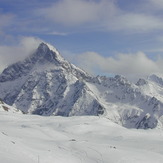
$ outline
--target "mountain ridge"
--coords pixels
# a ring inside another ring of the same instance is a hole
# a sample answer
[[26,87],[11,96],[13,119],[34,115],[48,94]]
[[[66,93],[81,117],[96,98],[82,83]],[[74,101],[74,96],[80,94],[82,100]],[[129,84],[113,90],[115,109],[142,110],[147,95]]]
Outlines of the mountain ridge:
[[118,75],[111,77],[100,76],[94,77],[74,65],[65,60],[55,48],[45,43],[41,43],[34,53],[24,60],[11,65],[3,71],[0,77],[0,97],[4,102],[17,108],[28,114],[37,114],[46,116],[55,115],[64,116],[99,115],[104,116],[116,123],[128,128],[154,128],[163,123],[162,119],[163,111],[163,90],[161,87],[163,83],[163,78],[159,77],[155,75],[151,76],[147,79],[141,79],[135,84],[129,81],[125,77]]

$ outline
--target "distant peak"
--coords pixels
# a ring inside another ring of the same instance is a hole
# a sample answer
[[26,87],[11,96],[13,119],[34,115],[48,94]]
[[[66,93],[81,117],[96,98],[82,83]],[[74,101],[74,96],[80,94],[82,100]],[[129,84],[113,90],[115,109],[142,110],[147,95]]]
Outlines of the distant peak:
[[115,78],[118,79],[124,79],[126,78],[122,75],[115,75]]
[[114,77],[116,81],[122,84],[131,84],[124,76],[120,75],[115,75],[115,77]]
[[152,81],[153,82],[157,83],[161,85],[163,85],[163,75],[161,74],[156,73],[158,74],[153,74],[149,76],[148,75],[148,80]]
[[148,84],[147,80],[140,78],[136,84],[138,86],[140,86]]
[[118,81],[129,81],[122,75],[115,75],[115,77],[114,78]]
[[148,79],[155,78],[163,78],[163,74],[159,73],[155,73],[150,75],[149,74]]

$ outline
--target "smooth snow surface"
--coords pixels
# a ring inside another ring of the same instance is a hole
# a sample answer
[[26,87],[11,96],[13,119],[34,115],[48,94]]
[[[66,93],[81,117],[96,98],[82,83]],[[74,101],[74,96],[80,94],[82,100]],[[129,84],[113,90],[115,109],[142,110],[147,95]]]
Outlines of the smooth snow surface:
[[0,163],[72,163],[162,163],[163,159],[163,130],[161,129],[144,130],[128,129],[122,127],[112,122],[106,118],[89,116],[79,117],[44,117],[33,115],[25,115],[1,111],[0,112]]

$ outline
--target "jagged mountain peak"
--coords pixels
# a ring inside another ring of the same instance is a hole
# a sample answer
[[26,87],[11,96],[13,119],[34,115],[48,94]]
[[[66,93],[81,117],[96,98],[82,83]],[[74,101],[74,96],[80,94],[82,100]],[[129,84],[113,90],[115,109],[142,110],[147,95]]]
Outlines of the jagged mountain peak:
[[162,86],[163,84],[163,75],[161,74],[156,73],[158,74],[153,74],[149,76],[148,75],[148,80],[156,83]]
[[[64,59],[60,56],[58,51],[57,51],[54,47],[52,51],[51,49],[53,48],[49,48],[49,47],[47,44],[43,43],[41,43],[35,51],[35,52],[26,58],[22,61],[19,61],[9,66],[5,69],[3,71],[1,75],[0,76],[0,82],[4,82],[14,80],[21,77],[26,75],[31,72],[32,68],[33,69],[39,65],[44,65],[46,64],[48,68],[49,63],[56,65],[60,64]],[[46,67],[45,65],[44,67]]]
[[59,52],[51,45],[47,43],[42,42],[38,47],[35,53],[31,55],[31,57],[30,58],[35,60],[37,62],[42,62],[42,63],[46,61],[53,63],[57,64],[56,63],[66,62]]
[[120,82],[122,84],[130,84],[129,80],[127,80],[127,78],[121,75],[115,75],[115,77],[114,77],[116,81]]
[[144,79],[140,78],[137,82],[136,85],[138,86],[142,86],[148,84],[148,81]]
[[163,75],[160,73],[154,73],[156,74],[151,74],[145,78],[141,78],[137,81],[136,85],[139,86],[147,85],[148,84],[152,82],[152,83],[162,86],[163,84]]
[[4,82],[14,80],[21,77],[31,73],[33,71],[46,71],[60,69],[66,71],[67,73],[71,73],[78,78],[88,78],[91,76],[84,71],[70,63],[61,56],[57,49],[52,46],[52,45],[42,42],[35,51],[35,52],[22,61],[20,61],[9,66],[5,69],[4,70],[0,76],[0,82]]

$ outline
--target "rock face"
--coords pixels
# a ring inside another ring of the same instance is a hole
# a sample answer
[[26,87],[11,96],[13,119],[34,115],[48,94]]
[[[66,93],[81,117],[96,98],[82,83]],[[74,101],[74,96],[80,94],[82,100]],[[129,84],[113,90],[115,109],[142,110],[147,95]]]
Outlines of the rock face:
[[0,99],[0,113],[2,111],[3,112],[7,112],[16,113],[23,114],[23,112],[13,107],[8,105],[5,103]]
[[163,122],[162,118],[163,112],[163,77],[154,74],[147,79],[141,79],[135,84],[128,81],[125,77],[118,75],[114,77],[109,77],[101,76],[93,77],[64,59],[55,48],[45,43],[41,43],[35,52],[23,61],[15,63],[4,70],[0,76],[0,97],[4,102],[17,108],[28,114],[35,114],[47,116],[54,115],[66,116],[85,115],[101,115],[106,117],[119,124],[128,128],[150,128],[161,127]]

